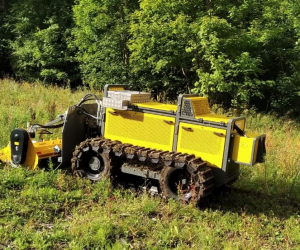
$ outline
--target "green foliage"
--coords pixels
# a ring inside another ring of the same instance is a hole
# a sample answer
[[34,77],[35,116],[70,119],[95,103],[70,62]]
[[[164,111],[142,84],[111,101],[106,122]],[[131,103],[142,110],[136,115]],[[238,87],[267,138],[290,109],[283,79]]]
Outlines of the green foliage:
[[[227,20],[214,16],[204,16],[193,24],[194,31],[197,36],[194,46],[188,48],[200,58],[194,60],[200,62],[196,69],[199,79],[195,85],[196,89],[194,91],[213,97],[217,93],[229,93],[234,101],[239,105],[250,100],[253,95],[260,95],[259,88],[263,83],[258,77],[262,72],[260,68],[261,61],[260,58],[253,58],[245,47],[245,41],[249,39],[247,35],[240,33],[242,32],[231,25]],[[237,44],[242,44],[240,49]]]
[[22,79],[36,80],[38,79],[47,82],[52,82],[65,83],[77,80],[76,67],[73,57],[74,52],[68,46],[71,35],[71,29],[73,25],[72,20],[72,8],[73,0],[47,1],[32,1],[18,0],[12,6],[9,22],[12,27],[14,38],[11,42],[11,63],[15,74]]
[[[224,1],[216,1],[208,10],[205,15],[193,23],[193,28],[197,38],[194,44],[188,49],[196,53],[195,61],[200,62],[196,69],[199,77],[195,85],[195,91],[214,97],[219,93],[227,93],[231,95],[232,103],[238,107],[246,107],[258,100],[264,99],[263,105],[256,105],[257,107],[267,109],[267,103],[273,100],[287,102],[297,96],[295,92],[297,81],[294,74],[298,71],[296,65],[299,61],[299,54],[295,45],[298,38],[291,20],[295,17],[290,13],[290,9],[294,9],[293,4],[287,1],[248,1],[238,4],[232,4],[224,5]],[[275,90],[281,86],[280,91]],[[276,106],[271,103],[272,108]],[[283,107],[282,102],[279,106]]]
[[[39,83],[31,84],[24,82],[21,84],[9,79],[0,80],[0,92],[2,93],[0,101],[1,112],[0,121],[0,144],[2,149],[8,142],[11,130],[18,127],[26,128],[27,122],[34,123],[45,123],[51,120],[56,119],[58,114],[63,114],[69,106],[76,104],[84,96],[86,92],[82,91],[78,91],[74,94],[70,89],[66,89],[55,87],[48,87],[49,92],[44,91],[47,90]],[[61,134],[59,130],[55,136],[60,136]]]
[[192,54],[185,52],[193,36],[190,25],[197,12],[201,14],[201,6],[197,7],[197,1],[158,1],[144,0],[140,2],[140,9],[136,11],[131,18],[132,20],[130,32],[132,36],[129,42],[129,46],[131,53],[130,59],[132,72],[141,80],[141,86],[157,90],[157,92],[166,91],[174,97],[177,93],[188,92],[193,85],[196,75],[192,63]]
[[192,87],[193,92],[208,95],[213,101],[226,103],[241,108],[247,108],[253,105],[261,109],[271,108],[288,110],[294,107],[298,98],[299,88],[298,84],[299,74],[299,48],[298,44],[299,36],[299,3],[287,1],[248,1],[234,4],[230,1],[220,1],[208,2],[200,4],[193,1],[157,1],[145,0],[140,2],[140,9],[131,14],[131,27],[130,32],[132,36],[129,42],[131,69],[136,78],[142,79],[142,86],[154,89],[165,90],[171,95],[177,92],[189,92]]
[[4,75],[8,76],[11,72],[11,68],[9,64],[9,55],[10,51],[9,44],[9,39],[11,38],[12,34],[11,30],[7,22],[7,18],[11,4],[14,3],[14,0],[9,1],[5,1],[3,0],[1,4],[0,5],[0,77]]
[[[216,194],[211,200],[203,200],[202,209],[172,201],[166,202],[156,197],[152,197],[142,194],[136,197],[128,191],[120,190],[109,191],[111,188],[107,180],[96,184],[70,176],[61,172],[30,171],[23,169],[0,168],[1,175],[0,179],[1,187],[0,206],[2,213],[0,224],[0,244],[4,247],[9,248],[26,249],[30,248],[39,249],[61,249],[164,249],[258,249],[263,245],[265,249],[280,249],[293,248],[297,249],[300,245],[300,219],[298,215],[298,204],[281,196],[268,196],[256,191],[253,187],[246,187],[251,181],[247,176],[243,176],[243,181],[237,183],[239,188],[225,191],[221,194]],[[6,185],[12,179],[21,181],[18,186]],[[147,213],[150,205],[152,213]]]
[[119,0],[110,1],[90,0],[79,0],[74,7],[74,18],[76,26],[73,31],[75,39],[74,44],[78,48],[77,59],[79,62],[83,81],[90,86],[102,87],[106,84],[127,84],[129,81],[129,52],[127,47],[128,35],[128,16],[137,6],[137,1]]
[[102,87],[106,84],[129,84],[135,89],[147,89],[152,91],[161,99],[175,99],[178,93],[198,93],[208,96],[213,103],[221,103],[227,108],[231,106],[241,110],[253,107],[265,111],[276,111],[282,114],[288,111],[294,115],[299,114],[300,82],[300,2],[295,0],[241,1],[220,0],[210,1],[142,0],[138,1],[118,0],[109,1],[91,0],[55,0],[50,2],[34,0],[14,0],[9,2],[5,0],[0,15],[0,73],[14,73],[18,78],[43,81],[49,83],[70,83],[74,86],[82,80],[89,88]]

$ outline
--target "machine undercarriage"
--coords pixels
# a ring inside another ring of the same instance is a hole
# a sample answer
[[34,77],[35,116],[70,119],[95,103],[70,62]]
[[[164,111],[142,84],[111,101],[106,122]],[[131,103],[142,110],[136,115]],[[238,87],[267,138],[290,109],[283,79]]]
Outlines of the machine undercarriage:
[[159,187],[153,186],[149,187],[150,190],[154,190],[161,191],[162,195],[166,197],[179,198],[188,201],[192,199],[197,200],[210,194],[213,186],[213,177],[211,169],[207,166],[205,162],[193,155],[183,154],[158,150],[135,146],[128,144],[124,144],[119,141],[112,141],[100,137],[88,139],[81,143],[76,148],[73,154],[72,163],[72,169],[74,173],[79,176],[85,176],[90,179],[95,181],[99,180],[104,176],[110,176],[115,179],[122,173],[143,177],[148,180],[157,180],[159,183]]

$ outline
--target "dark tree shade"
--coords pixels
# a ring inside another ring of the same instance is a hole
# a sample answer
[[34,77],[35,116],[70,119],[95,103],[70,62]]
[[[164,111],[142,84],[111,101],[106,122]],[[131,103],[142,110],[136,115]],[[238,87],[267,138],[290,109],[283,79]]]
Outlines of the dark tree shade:
[[12,37],[12,33],[10,28],[7,22],[7,18],[11,4],[14,2],[13,0],[9,1],[2,0],[0,3],[0,77],[3,76],[8,76],[12,74],[12,70],[10,66],[9,59],[10,50],[9,45],[9,41]]
[[72,6],[75,0],[54,0],[50,1],[34,0],[17,0],[12,7],[9,21],[11,25],[14,38],[11,42],[11,63],[14,71],[17,76],[23,79],[33,80],[38,79],[47,82],[52,82],[65,83],[76,80],[78,76],[76,72],[77,66],[74,62],[74,51],[68,45],[71,39],[71,30],[73,26],[72,17]]
[[138,6],[138,1],[120,0],[80,0],[74,7],[74,19],[77,27],[72,31],[75,37],[75,44],[78,50],[77,59],[80,64],[81,73],[83,81],[92,86],[103,87],[106,83],[128,84],[130,79],[129,64],[129,52],[128,48],[129,30],[129,16]]

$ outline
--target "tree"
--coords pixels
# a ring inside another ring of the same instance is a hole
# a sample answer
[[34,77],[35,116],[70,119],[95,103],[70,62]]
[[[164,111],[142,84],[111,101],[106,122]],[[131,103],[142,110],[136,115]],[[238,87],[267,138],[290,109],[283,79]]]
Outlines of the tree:
[[0,16],[0,71],[8,72],[10,68],[6,65],[11,65],[16,76],[22,79],[34,80],[38,79],[48,82],[64,83],[77,81],[80,77],[87,85],[101,88],[108,83],[129,84],[140,89],[148,88],[160,93],[168,93],[166,97],[175,98],[179,92],[192,92],[206,95],[215,102],[222,103],[228,107],[232,105],[239,108],[255,107],[261,110],[278,110],[284,112],[292,109],[299,112],[300,84],[300,2],[296,0],[248,0],[243,1],[221,0],[207,0],[203,1],[193,0],[75,0],[10,0],[2,0]]
[[247,108],[253,105],[261,109],[283,107],[288,108],[297,100],[299,89],[297,77],[299,78],[299,46],[297,42],[299,38],[299,3],[295,1],[286,1],[270,0],[266,1],[254,0],[234,2],[227,0],[203,1],[167,1],[141,0],[139,9],[132,14],[131,35],[129,46],[131,53],[130,59],[132,74],[143,81],[143,86],[171,92],[188,92],[191,87],[195,93],[200,93],[208,96],[215,101],[225,103],[227,107],[231,105],[241,108]]
[[2,2],[0,2],[0,76],[4,76],[8,75],[12,73],[12,70],[10,66],[9,57],[10,52],[9,47],[9,40],[12,36],[11,31],[8,24],[7,23],[7,19],[11,5],[14,1],[10,1],[10,2],[2,0]]
[[11,60],[14,72],[19,77],[23,79],[34,80],[38,79],[47,82],[51,82],[65,83],[76,80],[78,76],[76,72],[76,64],[74,63],[73,52],[68,45],[71,37],[72,19],[72,8],[73,0],[55,0],[51,1],[31,0],[17,0],[13,5],[9,21],[13,28],[13,32],[14,38],[11,42]]
[[231,1],[216,0],[209,7],[205,16],[197,19],[193,25],[197,39],[190,49],[196,56],[194,61],[200,63],[196,66],[199,79],[196,83],[195,91],[214,97],[216,93],[229,94],[234,105],[238,107],[249,107],[253,105],[261,109],[274,108],[285,110],[289,108],[292,100],[299,89],[299,85],[295,77],[299,71],[299,50],[296,43],[299,38],[295,28],[295,19],[299,20],[299,12],[295,13],[297,2],[272,0],[266,1],[251,0],[238,3],[231,3]]
[[132,21],[130,32],[132,36],[129,43],[129,47],[131,52],[130,60],[132,73],[141,81],[144,87],[153,88],[160,92],[165,91],[174,98],[179,92],[190,92],[197,75],[193,67],[192,54],[186,51],[193,36],[190,25],[195,17],[203,12],[203,6],[198,4],[199,1],[179,1],[173,0],[169,1],[163,0],[158,1],[146,0],[140,1],[140,9],[133,14],[131,19]]
[[248,106],[250,99],[254,96],[260,96],[259,87],[268,83],[263,81],[259,78],[263,72],[261,68],[261,58],[254,53],[257,44],[245,30],[235,26],[227,20],[216,15],[209,15],[207,14],[194,21],[192,25],[195,38],[188,49],[194,56],[194,67],[198,75],[198,79],[195,84],[195,88],[193,91],[206,95],[215,100],[219,95],[223,100],[228,95],[233,104],[240,106],[245,104]]
[[77,59],[80,64],[80,68],[83,81],[89,85],[102,87],[108,83],[129,84],[129,59],[128,42],[129,36],[128,32],[129,26],[129,22],[128,17],[131,12],[138,7],[138,1],[118,0],[79,0],[74,7],[74,16],[76,27],[73,32],[75,39],[74,44],[78,50]]

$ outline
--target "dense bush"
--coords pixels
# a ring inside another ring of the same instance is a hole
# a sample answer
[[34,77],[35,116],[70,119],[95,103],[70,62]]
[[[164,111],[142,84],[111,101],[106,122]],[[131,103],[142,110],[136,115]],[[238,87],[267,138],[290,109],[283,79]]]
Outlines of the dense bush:
[[7,19],[14,37],[10,42],[11,53],[10,58],[11,65],[15,73],[19,78],[29,80],[41,80],[47,82],[57,82],[62,84],[71,81],[76,81],[78,76],[76,71],[78,66],[74,62],[74,52],[71,46],[68,46],[71,38],[71,30],[73,26],[72,17],[72,6],[75,0],[67,0],[45,1],[35,0],[31,1],[23,0],[17,0],[12,6],[10,10],[10,15]]
[[101,87],[108,83],[113,84],[128,84],[130,79],[129,66],[129,51],[127,46],[129,35],[129,16],[134,9],[138,7],[137,1],[119,0],[80,0],[74,7],[74,18],[76,26],[73,31],[75,38],[75,45],[78,50],[77,59],[80,63],[81,75],[84,82],[91,86]]
[[[10,6],[8,2],[9,1],[2,1],[2,5],[0,2],[0,76],[3,75],[7,75],[11,73],[11,69],[9,63],[9,50],[10,52],[9,44],[9,40],[11,37],[11,31],[7,22],[8,11]],[[14,1],[9,2],[13,4]]]

